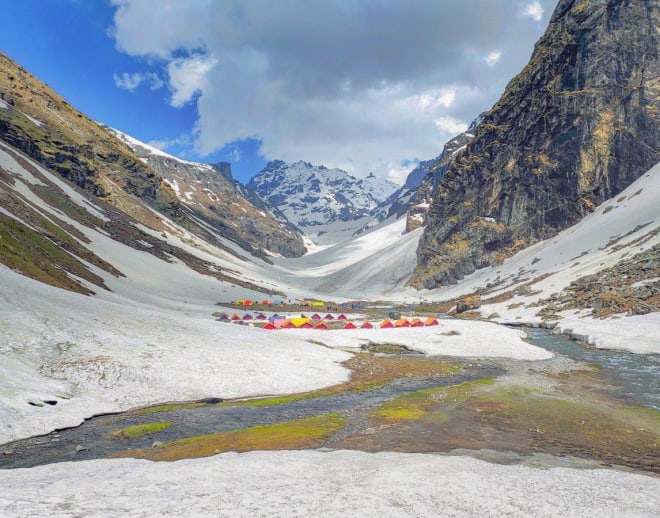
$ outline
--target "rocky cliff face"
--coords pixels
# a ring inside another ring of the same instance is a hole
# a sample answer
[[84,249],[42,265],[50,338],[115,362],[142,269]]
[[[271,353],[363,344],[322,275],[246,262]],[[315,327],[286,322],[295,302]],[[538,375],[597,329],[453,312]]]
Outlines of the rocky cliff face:
[[655,0],[560,0],[551,18],[547,31],[536,45],[530,61],[520,74],[510,82],[500,100],[485,116],[464,152],[449,165],[434,194],[425,232],[418,248],[418,267],[411,282],[414,286],[430,288],[453,283],[477,269],[497,262],[534,242],[549,237],[588,214],[598,204],[619,192],[660,160],[660,8]]
[[411,172],[406,182],[408,186],[410,178],[425,172],[410,199],[407,210],[406,233],[426,224],[428,214],[433,198],[433,194],[439,182],[451,164],[466,148],[468,143],[473,139],[477,124],[481,121],[481,116],[470,125],[467,131],[461,133],[448,141],[443,148],[441,155],[429,161],[421,162],[417,168]]

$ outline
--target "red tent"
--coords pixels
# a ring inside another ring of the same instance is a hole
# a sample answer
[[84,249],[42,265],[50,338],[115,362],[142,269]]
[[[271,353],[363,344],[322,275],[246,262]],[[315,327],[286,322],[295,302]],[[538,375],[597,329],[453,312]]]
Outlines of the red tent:
[[329,329],[328,325],[324,322],[321,322],[314,326],[315,329],[322,330],[327,330]]
[[270,321],[263,326],[263,329],[271,330],[276,329],[275,325],[273,325]]
[[346,325],[342,328],[345,329],[356,329],[356,327],[354,323],[350,321],[346,323]]
[[313,314],[310,318],[313,320],[321,320],[321,316],[317,314]]
[[366,329],[372,329],[373,327],[373,326],[369,321],[365,321],[361,326],[361,328]]
[[422,327],[424,326],[424,322],[421,320],[417,318],[415,318],[410,322],[410,326],[413,327]]
[[389,320],[385,320],[381,322],[379,326],[381,328],[393,328],[394,326],[394,324]]
[[265,315],[260,313],[261,314],[257,314],[256,317],[257,320],[265,320],[268,318]]
[[347,320],[347,318],[344,314],[340,314],[337,318],[337,320],[343,320],[343,321]]
[[437,319],[433,317],[430,317],[425,320],[424,324],[427,326],[439,325],[439,323]]
[[328,314],[324,317],[326,321],[327,320],[330,321],[334,320],[334,316],[330,314]]
[[407,319],[403,318],[401,318],[395,321],[395,327],[410,327],[410,323]]
[[231,320],[235,321],[237,320],[241,320],[241,317],[239,315],[235,314],[234,314],[231,316]]
[[253,318],[251,314],[247,313],[243,316],[243,320],[253,320]]

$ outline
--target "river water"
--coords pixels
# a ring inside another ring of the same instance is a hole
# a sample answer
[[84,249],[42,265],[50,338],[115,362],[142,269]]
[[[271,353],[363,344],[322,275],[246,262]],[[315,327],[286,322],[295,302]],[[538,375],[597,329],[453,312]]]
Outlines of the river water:
[[[333,412],[365,415],[368,411],[396,397],[423,389],[500,375],[504,372],[497,361],[482,360],[470,362],[458,375],[400,379],[386,385],[368,390],[345,392],[329,396],[270,406],[221,406],[209,404],[194,408],[180,409],[146,415],[132,413],[98,416],[88,419],[80,426],[0,446],[0,468],[21,468],[56,462],[102,458],[128,448],[150,448],[155,441],[168,442],[179,438],[246,428],[255,425],[276,423]],[[528,328],[528,342],[580,362],[599,366],[601,375],[609,381],[618,398],[660,411],[660,355],[639,355],[623,351],[598,350],[584,347],[572,340],[544,329]],[[118,441],[102,437],[108,432],[155,421],[173,421],[173,426],[150,436]]]
[[617,388],[617,395],[628,402],[660,411],[660,354],[637,354],[621,350],[609,350],[586,347],[566,336],[554,334],[549,330],[541,328],[525,328],[529,342],[545,349],[568,357],[574,360],[597,366],[602,369],[601,375],[613,383]]

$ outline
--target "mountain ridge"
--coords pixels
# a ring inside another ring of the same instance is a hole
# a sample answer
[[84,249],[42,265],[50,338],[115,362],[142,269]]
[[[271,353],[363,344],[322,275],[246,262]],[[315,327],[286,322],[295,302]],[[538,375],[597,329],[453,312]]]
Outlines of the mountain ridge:
[[248,182],[247,187],[254,191],[285,215],[291,223],[309,234],[316,233],[325,226],[329,225],[356,222],[375,216],[377,209],[399,188],[394,183],[376,177],[373,173],[366,177],[359,179],[340,169],[331,169],[322,165],[316,166],[304,161],[300,161],[290,164],[280,160],[270,162]]

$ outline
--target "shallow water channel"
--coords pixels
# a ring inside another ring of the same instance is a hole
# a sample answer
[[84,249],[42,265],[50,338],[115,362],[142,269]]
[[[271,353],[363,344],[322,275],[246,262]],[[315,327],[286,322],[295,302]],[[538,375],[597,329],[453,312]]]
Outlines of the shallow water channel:
[[558,354],[566,356],[574,360],[596,366],[602,369],[601,376],[611,382],[619,398],[634,404],[643,406],[660,411],[660,354],[637,354],[621,350],[607,350],[581,345],[577,342],[563,335],[557,335],[546,329],[540,328],[525,328],[530,343]]
[[[338,444],[347,435],[360,432],[369,411],[397,397],[423,389],[457,384],[462,382],[497,376],[504,373],[507,363],[494,360],[464,360],[464,366],[457,374],[442,376],[437,375],[418,378],[404,378],[366,390],[341,392],[337,394],[269,406],[253,406],[205,404],[189,408],[177,408],[152,414],[130,412],[92,417],[77,427],[66,429],[0,446],[0,468],[21,468],[56,462],[102,458],[127,449],[149,449],[156,441],[165,443],[181,438],[248,428],[252,426],[279,423],[334,412],[351,417],[346,427],[328,445]],[[660,410],[660,355],[637,355],[620,351],[606,351],[586,348],[563,336],[554,335],[548,329],[526,329],[531,343],[572,359],[601,367],[599,374],[607,380],[617,398],[635,404]],[[109,438],[104,434],[136,425],[154,422],[173,422],[170,428],[145,436],[118,440]]]

